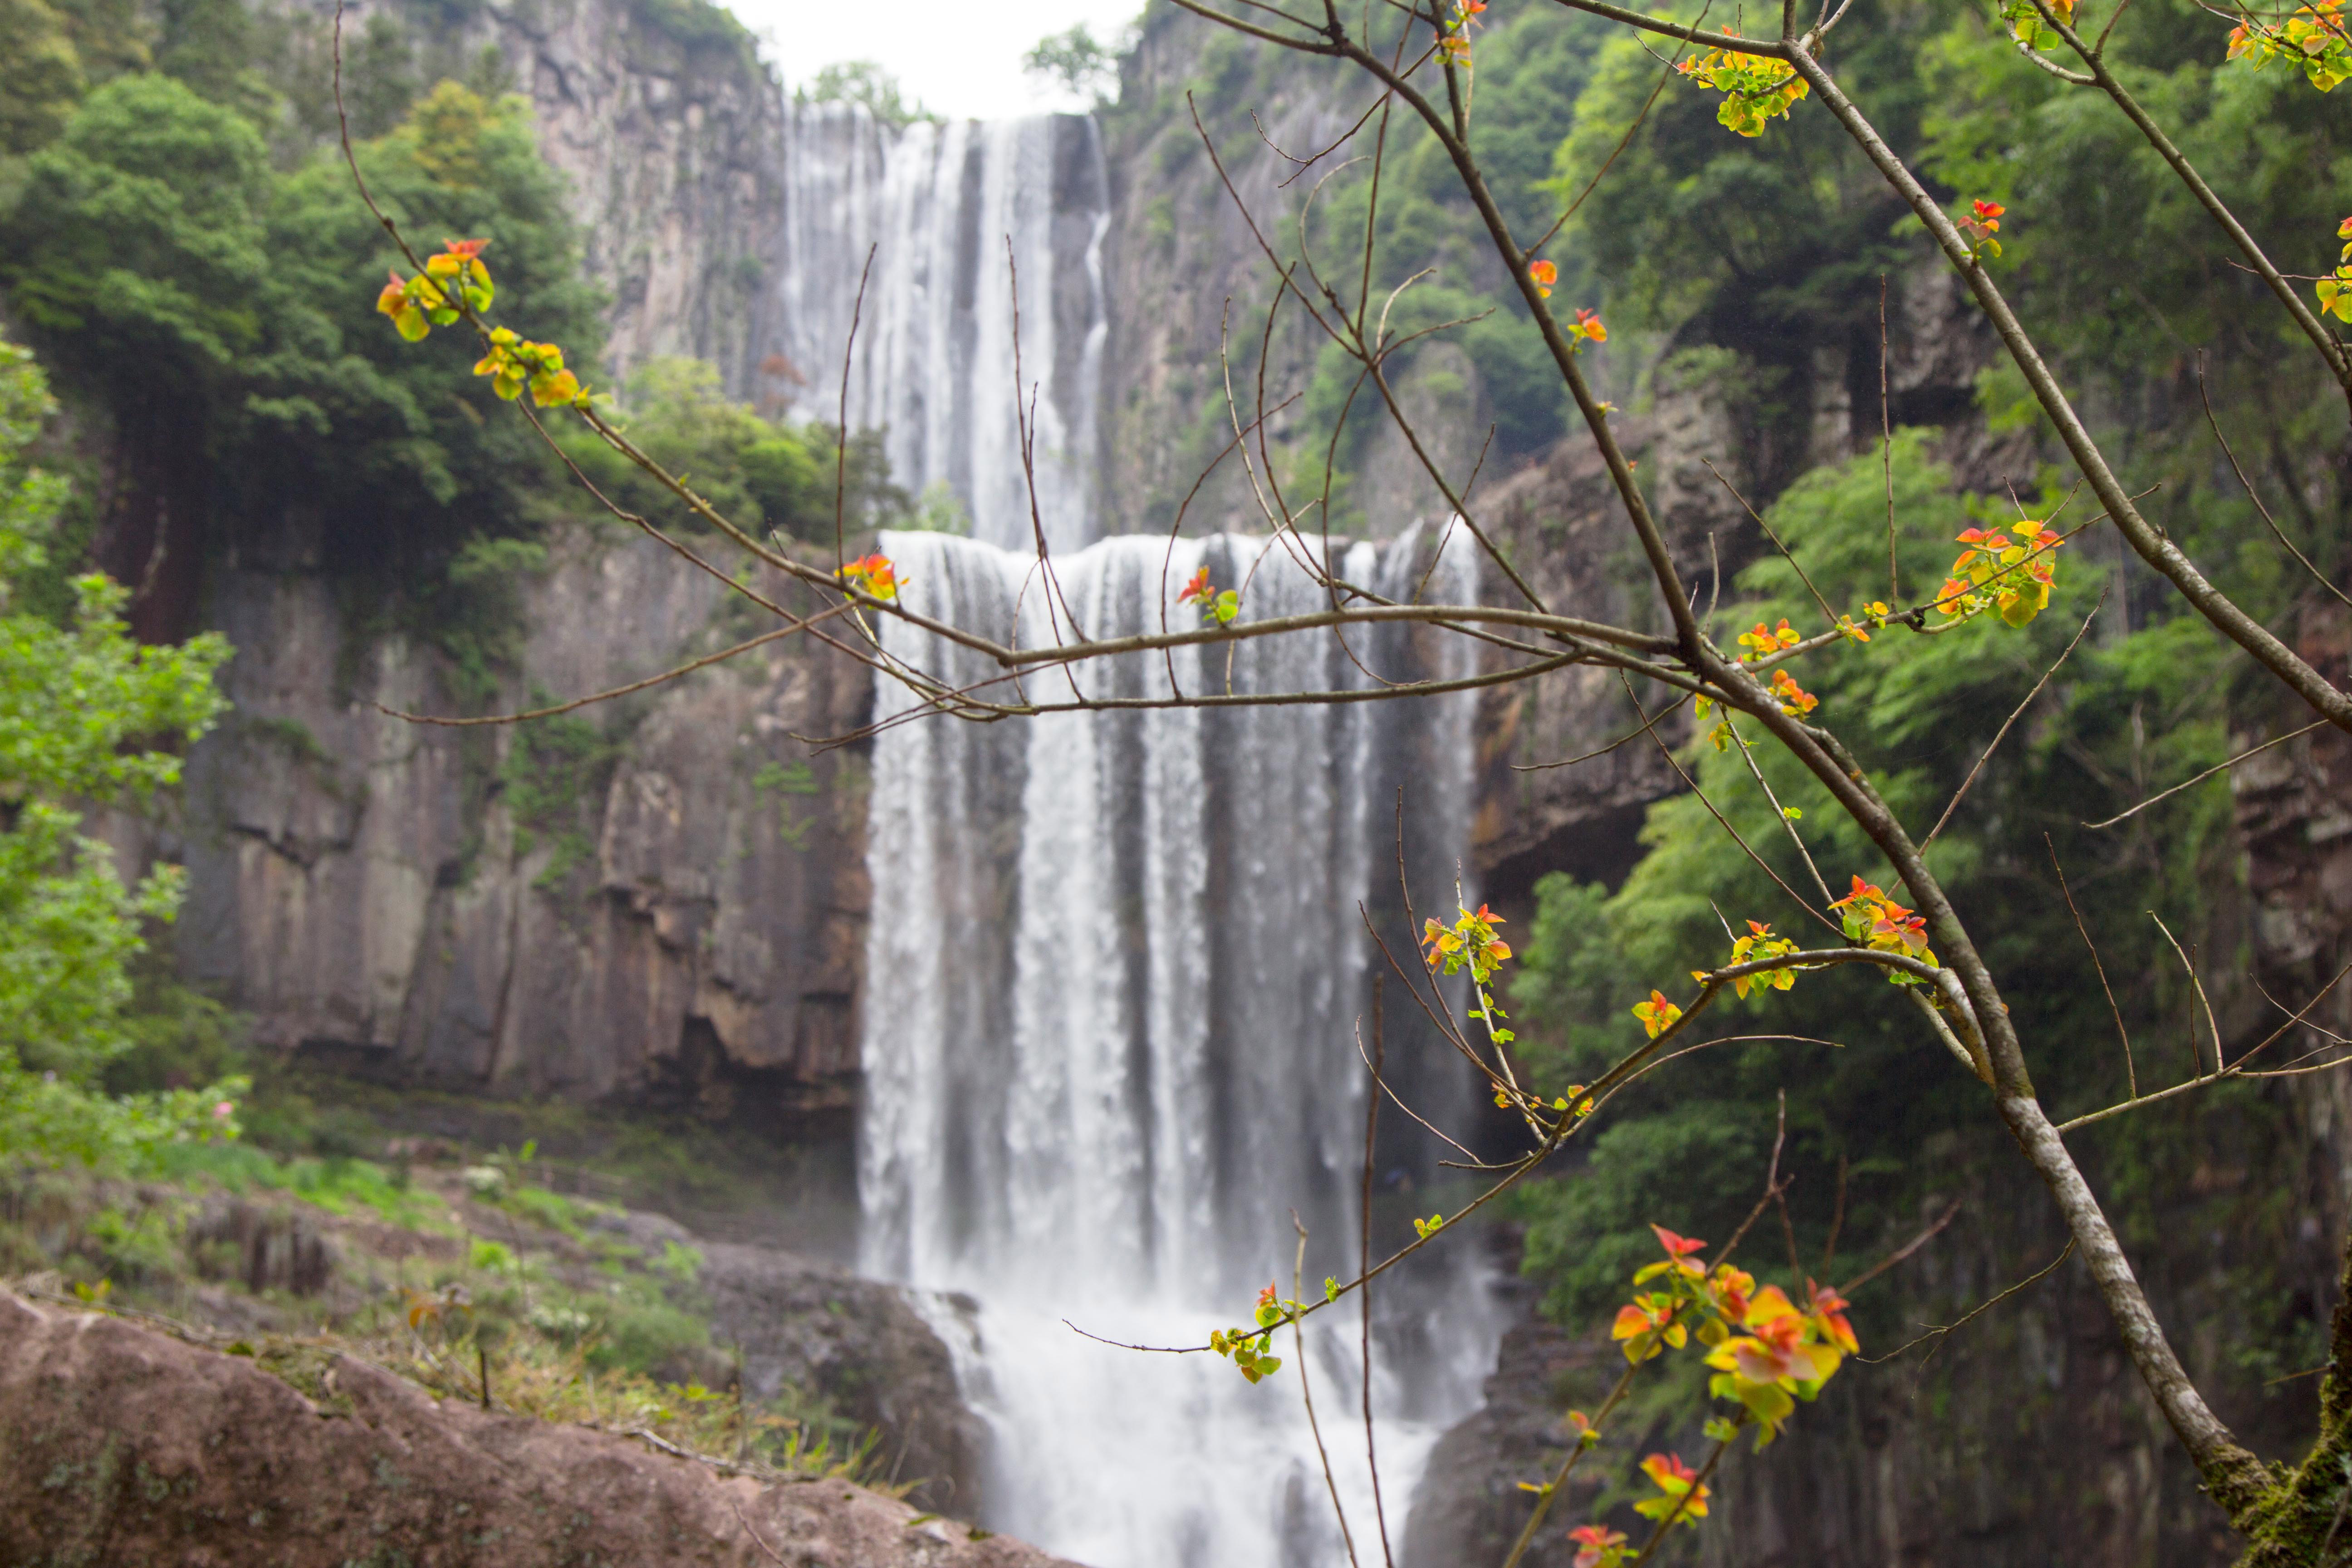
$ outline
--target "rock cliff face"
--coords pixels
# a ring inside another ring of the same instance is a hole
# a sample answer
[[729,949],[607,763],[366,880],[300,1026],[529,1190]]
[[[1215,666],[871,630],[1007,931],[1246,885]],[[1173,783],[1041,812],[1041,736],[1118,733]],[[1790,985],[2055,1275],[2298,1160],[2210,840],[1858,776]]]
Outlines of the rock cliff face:
[[[268,1045],[328,1050],[363,1071],[513,1092],[679,1100],[707,1111],[841,1112],[849,1103],[865,920],[863,760],[853,751],[812,756],[798,740],[854,728],[869,700],[862,668],[801,639],[782,641],[622,703],[527,726],[467,729],[415,724],[385,712],[454,713],[454,661],[433,645],[350,625],[297,542],[225,563],[214,579],[215,618],[241,651],[225,678],[236,713],[190,761],[185,850],[194,890],[177,938],[191,971],[225,986]],[[583,530],[562,533],[520,605],[528,635],[499,707],[614,688],[744,637],[724,587],[650,540]]]
[[718,363],[730,386],[748,395],[770,340],[773,292],[768,272],[784,208],[778,149],[785,108],[775,79],[756,58],[751,39],[723,16],[665,0],[519,0],[447,6],[423,0],[376,0],[347,12],[346,29],[363,25],[370,9],[387,11],[439,58],[458,40],[470,48],[494,47],[501,74],[533,102],[543,153],[571,182],[573,213],[583,227],[587,269],[610,296],[607,371],[619,374],[654,354],[688,354]]

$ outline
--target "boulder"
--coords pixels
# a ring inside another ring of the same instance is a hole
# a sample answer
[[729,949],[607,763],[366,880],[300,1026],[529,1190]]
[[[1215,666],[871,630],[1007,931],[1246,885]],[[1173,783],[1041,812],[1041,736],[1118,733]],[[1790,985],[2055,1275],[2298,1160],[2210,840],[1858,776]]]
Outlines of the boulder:
[[610,1563],[814,1568],[1046,1568],[1061,1560],[843,1481],[815,1479],[767,1487],[611,1434],[441,1401],[372,1365],[327,1353],[286,1382],[247,1357],[215,1352],[106,1314],[46,1308],[0,1291],[0,1562],[340,1568],[350,1564],[517,1568]]

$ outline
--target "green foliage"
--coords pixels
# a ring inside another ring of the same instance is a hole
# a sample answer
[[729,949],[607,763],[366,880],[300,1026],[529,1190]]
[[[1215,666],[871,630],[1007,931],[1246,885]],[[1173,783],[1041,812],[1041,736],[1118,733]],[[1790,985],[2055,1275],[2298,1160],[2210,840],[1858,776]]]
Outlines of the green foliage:
[[617,1298],[599,1314],[598,1336],[588,1354],[589,1364],[600,1370],[610,1367],[644,1371],[670,1364],[709,1344],[708,1325],[702,1319],[659,1300],[633,1300]]
[[368,1216],[402,1229],[446,1235],[454,1231],[445,1205],[410,1185],[399,1172],[376,1162],[345,1156],[279,1158],[247,1140],[232,1143],[173,1143],[159,1149],[149,1165],[156,1176],[194,1188],[210,1188],[241,1195],[275,1193],[294,1196],[340,1217]]
[[90,1161],[124,1155],[162,1138],[228,1123],[209,1114],[229,1087],[121,1099],[96,1089],[100,1072],[131,1044],[122,1019],[132,988],[127,966],[143,946],[142,921],[169,920],[177,909],[183,883],[176,868],[160,867],[127,887],[106,844],[78,833],[86,802],[142,806],[179,781],[180,758],[167,748],[201,736],[225,706],[211,679],[230,649],[211,634],[179,647],[140,647],[120,619],[125,591],[96,574],[74,579],[75,606],[62,624],[16,606],[16,584],[43,565],[60,489],[22,459],[48,404],[41,374],[24,349],[0,342],[0,1148],[53,1159],[70,1154]]
[[937,121],[940,118],[927,110],[919,100],[910,104],[904,98],[898,79],[874,61],[861,60],[830,64],[821,68],[811,84],[799,91],[802,101],[818,104],[843,102],[863,106],[878,122],[896,130],[919,121]]
[[753,47],[751,36],[730,11],[708,0],[633,0],[632,10],[645,23],[688,49],[724,49],[750,57]]
[[[542,836],[553,846],[553,856],[536,881],[542,889],[557,886],[594,852],[593,828],[601,816],[604,793],[623,750],[623,736],[575,714],[530,721],[517,727],[501,776],[506,801],[516,825],[516,854],[529,856]],[[535,704],[547,695],[533,688]]]
[[[724,396],[717,368],[703,360],[656,356],[631,375],[616,420],[630,439],[739,526],[755,533],[772,529],[803,539],[832,539],[835,523],[836,439],[830,426],[782,426]],[[686,513],[667,489],[591,432],[570,425],[557,437],[566,453],[601,490],[620,507],[690,531],[709,526]],[[858,432],[849,442],[843,478],[845,524],[848,531],[902,525],[913,509],[904,491],[889,483],[880,432]],[[959,511],[951,495],[938,500],[926,493],[925,508],[945,523]]]
[[269,174],[261,137],[245,119],[163,76],[131,76],[101,87],[79,107],[59,142],[33,157],[25,191],[7,226],[8,252],[0,268],[26,321],[74,347],[74,361],[123,386],[160,374],[202,385],[231,374],[236,362],[260,343],[263,319],[247,279],[264,249]]
[[1024,72],[1054,83],[1074,96],[1105,96],[1118,85],[1119,45],[1097,40],[1083,21],[1063,32],[1044,37],[1024,56]]
[[48,142],[62,129],[84,87],[82,66],[61,16],[43,0],[0,0],[0,155],[26,153]]
[[[523,532],[527,499],[551,482],[552,463],[527,425],[498,414],[496,398],[470,374],[470,358],[411,352],[386,333],[352,278],[358,257],[385,269],[399,260],[358,197],[339,155],[313,154],[282,175],[272,171],[261,135],[246,117],[166,75],[123,76],[89,94],[58,142],[30,159],[23,196],[0,222],[0,277],[25,319],[73,370],[73,390],[105,404],[137,463],[158,469],[174,505],[235,521],[300,511],[325,518],[329,563],[385,598],[392,584],[432,582],[470,538]],[[539,155],[526,105],[444,81],[396,129],[355,149],[376,197],[414,233],[490,237],[504,302],[592,362],[601,334],[557,178]]]
[[772,761],[763,764],[751,780],[754,792],[761,797],[776,796],[778,837],[793,849],[806,848],[809,835],[822,819],[821,814],[812,811],[804,812],[793,805],[793,796],[804,797],[822,794],[823,786],[805,760],[785,764]]
[[169,953],[151,947],[131,964],[132,995],[121,1021],[127,1046],[105,1064],[100,1081],[109,1093],[130,1094],[193,1088],[249,1075],[249,1020],[201,992],[175,979]]
[[944,480],[933,480],[916,500],[911,512],[896,521],[894,526],[906,531],[939,532],[968,537],[971,531],[971,520],[961,499]]
[[[2219,781],[2165,804],[2125,833],[2088,834],[2082,823],[2137,800],[2136,777],[2187,777],[2226,754],[2219,639],[2193,616],[2124,627],[2113,599],[2101,615],[2113,632],[2084,638],[2027,722],[2008,735],[1929,855],[1962,914],[1998,909],[1977,940],[2002,983],[2045,1096],[2088,1108],[2122,1087],[2120,1053],[2076,1047],[2115,1037],[2101,988],[2041,850],[2045,832],[2077,889],[2098,888],[2095,934],[2137,1040],[2179,1028],[2186,984],[2153,924],[2112,912],[2158,908],[2198,926],[2230,897],[2233,865],[2227,787]],[[1922,1050],[1919,1022],[1883,978],[1842,971],[1717,1004],[1697,1039],[1740,1034],[1803,1037],[1714,1046],[1665,1090],[1640,1085],[1612,1103],[1574,1177],[1529,1196],[1528,1268],[1549,1284],[1549,1306],[1574,1321],[1607,1306],[1626,1267],[1648,1251],[1647,1221],[1717,1235],[1746,1212],[1774,1136],[1777,1092],[1788,1089],[1789,1143],[1780,1169],[1800,1172],[1799,1235],[1824,1233],[1841,1158],[1854,1180],[1847,1224],[1862,1235],[1916,1200],[1920,1173],[1907,1153],[1969,1121],[1972,1100],[1916,1092],[1920,1075],[1964,1070]],[[1686,973],[1725,962],[1742,920],[1766,921],[1809,946],[1843,944],[1726,839],[1701,800],[1687,794],[1653,806],[1641,837],[1647,853],[1614,894],[1555,875],[1543,880],[1512,995],[1520,1042],[1548,1090],[1590,1080],[1641,1037],[1627,1011],[1655,984],[1687,998]],[[1821,707],[1906,819],[1931,823],[2000,728],[2099,601],[2101,573],[2072,557],[2063,564],[2049,611],[2020,629],[1990,616],[1931,637],[1887,624],[1869,644],[1834,643],[1800,666]],[[1750,753],[1781,804],[1802,815],[1786,823],[1749,773],[1737,740],[1719,752],[1701,737],[1685,754],[1700,790],[1805,904],[1824,902],[1790,842],[1795,829],[1837,896],[1855,875],[1885,881],[1885,864],[1816,783],[1769,744]],[[1774,504],[1767,518],[1833,609],[1853,614],[1887,593],[1885,483],[1875,454],[1805,476]],[[1952,493],[1921,432],[1902,431],[1892,447],[1898,553],[1908,600],[1931,593],[1963,527],[1995,524],[2011,505]],[[1785,618],[1815,629],[1822,614],[1790,563],[1772,556],[1746,571],[1717,626]],[[2119,1121],[2083,1141],[2118,1149],[2141,1135]],[[1659,1192],[1677,1194],[1676,1213],[1657,1212]]]
[[533,540],[475,536],[455,552],[441,583],[428,590],[423,609],[436,639],[457,664],[456,679],[462,700],[486,705],[495,698],[499,675],[519,660],[527,629],[522,619],[524,580],[546,568],[546,548]]
[[[1355,251],[1370,226],[1375,249],[1368,332],[1386,308],[1392,339],[1453,323],[1433,341],[1458,345],[1475,371],[1480,400],[1464,417],[1493,422],[1498,457],[1532,453],[1564,432],[1568,404],[1559,374],[1514,283],[1500,276],[1474,211],[1440,146],[1413,116],[1400,112],[1388,124],[1377,216],[1372,211],[1370,163],[1361,162],[1335,173],[1318,195],[1310,234],[1314,258],[1351,300],[1356,289]],[[1594,19],[1567,11],[1529,9],[1516,13],[1477,35],[1473,139],[1491,192],[1517,234],[1530,239],[1548,229],[1558,211],[1545,185],[1554,148],[1573,125],[1580,94],[1604,30]],[[1326,479],[1322,460],[1335,426],[1346,418],[1334,459],[1334,521],[1345,521],[1344,501],[1368,438],[1387,418],[1376,388],[1354,388],[1360,368],[1335,346],[1318,342],[1308,347],[1317,356],[1285,483],[1318,495]],[[1591,276],[1579,253],[1556,249],[1562,320],[1571,305],[1591,304]],[[1387,370],[1392,385],[1410,377],[1423,349],[1409,348]],[[1221,138],[1254,139],[1247,119],[1230,110],[1231,122],[1213,127]],[[1216,103],[1245,104],[1246,90],[1217,89]],[[1390,300],[1398,285],[1433,267],[1436,271]]]

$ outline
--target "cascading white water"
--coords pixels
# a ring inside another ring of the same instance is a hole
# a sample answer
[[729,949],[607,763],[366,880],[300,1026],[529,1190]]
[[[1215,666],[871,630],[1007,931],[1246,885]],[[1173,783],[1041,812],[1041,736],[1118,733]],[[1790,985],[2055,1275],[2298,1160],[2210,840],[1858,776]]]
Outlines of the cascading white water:
[[[1247,1318],[1255,1289],[1274,1278],[1289,1295],[1298,1218],[1309,1231],[1305,1294],[1353,1271],[1367,1085],[1353,1031],[1367,1006],[1370,952],[1359,912],[1390,852],[1393,788],[1409,773],[1417,862],[1444,877],[1467,838],[1472,700],[1460,694],[1402,703],[1127,710],[982,726],[933,717],[885,728],[875,743],[869,836],[874,905],[863,1045],[867,1089],[859,1157],[866,1270],[929,1290],[967,1400],[993,1428],[985,1521],[1101,1568],[1263,1568],[1334,1561],[1338,1534],[1298,1397],[1297,1352],[1273,1382],[1253,1388],[1216,1358],[1140,1354],[1087,1342],[1061,1321],[1135,1343],[1185,1344]],[[1329,601],[1280,543],[1115,537],[1052,562],[931,534],[890,534],[909,604],[929,616],[1034,646],[1075,624],[1094,637],[1198,624],[1174,595],[1200,563],[1220,585],[1244,583],[1250,618],[1315,609]],[[1495,1343],[1477,1260],[1461,1251],[1382,1296],[1373,1386],[1391,1533],[1432,1439],[1473,1397]],[[1115,696],[1358,689],[1432,668],[1401,627],[1343,647],[1329,636],[1212,644],[1025,679],[1030,697]],[[1352,1311],[1307,1342],[1327,1443],[1360,1542],[1371,1531]],[[964,650],[901,622],[883,624],[889,655],[955,686],[999,673]],[[1412,540],[1347,547],[1342,574],[1407,597],[1428,552]],[[1466,550],[1441,551],[1431,595],[1458,603],[1476,587]],[[882,680],[877,719],[907,713],[913,697]]]
[[[1093,540],[1098,383],[1108,328],[1101,252],[1109,226],[1108,180],[1094,120],[1077,115],[913,125],[894,132],[847,104],[790,106],[782,161],[786,189],[777,312],[788,371],[782,392],[794,417],[835,421],[854,317],[857,339],[848,364],[847,425],[884,431],[893,480],[915,492],[943,483],[963,501],[978,540],[1032,551],[1039,530],[1052,551],[1074,551]],[[1031,428],[1035,509],[1022,454],[1020,411],[1034,407]]]

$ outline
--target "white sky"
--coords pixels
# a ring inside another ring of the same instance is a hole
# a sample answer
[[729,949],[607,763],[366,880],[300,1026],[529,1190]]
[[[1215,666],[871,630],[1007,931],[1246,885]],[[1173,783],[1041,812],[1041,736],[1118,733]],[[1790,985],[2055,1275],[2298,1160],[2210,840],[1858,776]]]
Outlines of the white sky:
[[870,58],[898,78],[905,95],[948,117],[995,118],[1087,107],[1085,103],[1022,72],[1021,58],[1041,38],[1084,21],[1097,38],[1108,42],[1142,11],[1141,0],[892,0],[845,26],[851,14],[835,0],[720,0],[755,34],[791,87],[807,83],[824,64]]

